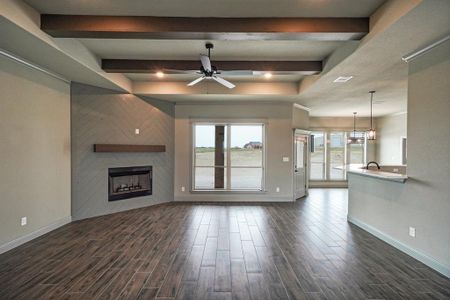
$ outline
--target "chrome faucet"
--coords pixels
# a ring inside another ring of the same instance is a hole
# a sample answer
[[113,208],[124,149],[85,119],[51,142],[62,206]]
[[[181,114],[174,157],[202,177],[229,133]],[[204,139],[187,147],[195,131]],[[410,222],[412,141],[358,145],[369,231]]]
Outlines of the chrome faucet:
[[380,167],[378,163],[374,161],[371,161],[367,163],[366,167],[367,171],[369,169],[369,165],[371,164],[375,164],[376,165],[378,170],[380,170]]

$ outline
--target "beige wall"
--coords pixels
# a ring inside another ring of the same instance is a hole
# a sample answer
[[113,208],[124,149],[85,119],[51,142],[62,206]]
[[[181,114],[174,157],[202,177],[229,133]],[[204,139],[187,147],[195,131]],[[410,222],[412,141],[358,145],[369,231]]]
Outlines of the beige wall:
[[[292,104],[277,104],[210,104],[188,105],[176,104],[175,111],[175,201],[200,201],[204,200],[213,201],[292,201],[293,195],[292,183],[293,179],[292,160],[293,144],[292,113]],[[203,193],[190,193],[191,167],[191,120],[196,119],[206,119],[248,120],[264,120],[266,124],[266,193],[239,194]],[[282,162],[283,155],[289,157],[289,162]],[[180,191],[182,186],[186,188],[185,192]],[[276,193],[276,187],[280,187],[280,192]]]
[[292,118],[292,127],[294,128],[301,129],[305,129],[305,130],[309,129],[309,111],[305,110],[294,105],[293,108],[292,113],[293,111]]
[[407,116],[405,112],[403,114],[388,116],[377,118],[376,125],[377,130],[376,151],[376,161],[384,165],[402,165],[402,137],[406,137],[407,129]]
[[[0,249],[7,247],[6,243],[25,237],[37,231],[56,224],[61,224],[70,220],[70,88],[68,84],[35,70],[31,69],[1,56],[0,61],[0,203]],[[25,226],[21,226],[21,217],[27,217],[29,223]]]
[[[320,129],[327,128],[338,129],[353,130],[353,116],[350,117],[310,117],[309,124],[310,128],[315,129]],[[357,117],[356,122],[356,126],[357,130],[368,130],[370,126],[370,118],[364,117]]]
[[[354,175],[349,179],[349,217],[381,234],[387,240],[392,240],[395,245],[443,273],[450,276],[450,156],[450,99],[450,40],[444,44],[413,60],[409,66],[407,127],[408,149],[408,163],[407,174],[409,179],[403,184]],[[408,234],[409,225],[416,228],[416,237],[412,238]]]

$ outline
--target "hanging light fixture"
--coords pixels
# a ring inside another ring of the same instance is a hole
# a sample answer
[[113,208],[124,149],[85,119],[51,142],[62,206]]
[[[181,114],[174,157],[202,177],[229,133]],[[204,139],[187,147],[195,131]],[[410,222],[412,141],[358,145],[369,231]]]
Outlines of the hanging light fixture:
[[367,132],[367,139],[370,140],[376,140],[376,131],[373,127],[373,117],[372,113],[373,105],[373,95],[375,92],[376,91],[371,91],[369,92],[371,96],[370,97],[370,128]]
[[356,137],[356,116],[357,112],[353,112],[353,135],[348,138],[347,140],[347,144],[362,144],[363,142],[363,138],[359,137]]

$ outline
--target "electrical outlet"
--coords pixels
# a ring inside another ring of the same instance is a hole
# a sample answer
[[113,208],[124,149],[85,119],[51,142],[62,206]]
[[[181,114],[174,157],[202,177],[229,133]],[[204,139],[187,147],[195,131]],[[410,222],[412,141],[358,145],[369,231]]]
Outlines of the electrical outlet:
[[276,187],[276,191],[277,193],[280,192],[280,188],[278,187]]
[[135,134],[138,135],[140,134],[140,129],[138,128],[135,129]]
[[411,237],[415,237],[416,235],[416,229],[413,227],[409,227],[409,234]]
[[21,226],[25,226],[27,223],[27,217],[22,217],[21,220]]
[[283,157],[282,160],[284,162],[289,162],[289,157]]
[[182,193],[183,192],[185,192],[185,187],[183,185],[181,188]]

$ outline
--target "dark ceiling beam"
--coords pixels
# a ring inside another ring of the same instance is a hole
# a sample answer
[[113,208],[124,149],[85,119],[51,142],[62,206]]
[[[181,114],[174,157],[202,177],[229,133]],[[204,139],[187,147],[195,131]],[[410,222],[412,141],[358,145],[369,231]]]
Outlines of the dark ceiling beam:
[[[159,71],[170,70],[193,71],[198,71],[201,64],[199,60],[139,60],[117,59],[102,59],[102,69],[109,73],[155,73]],[[248,70],[255,71],[286,72],[295,72],[307,74],[315,74],[322,71],[322,61],[213,61],[212,64],[216,66],[222,71],[244,71]]]
[[126,16],[99,16],[77,15],[56,15],[42,14],[41,19],[41,29],[53,37],[68,38],[99,38],[122,39],[205,39],[228,40],[296,40],[300,39],[313,40],[356,40],[360,39],[369,32],[369,18],[198,18],[176,17]]

